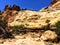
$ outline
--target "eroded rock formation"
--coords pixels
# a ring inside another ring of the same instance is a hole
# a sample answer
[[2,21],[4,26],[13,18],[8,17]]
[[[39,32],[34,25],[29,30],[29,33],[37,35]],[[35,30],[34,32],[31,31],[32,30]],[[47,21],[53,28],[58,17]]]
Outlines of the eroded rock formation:
[[[55,0],[53,1],[51,6],[47,7],[47,8],[43,8],[43,9],[41,9],[40,11],[32,11],[32,10],[26,10],[26,9],[24,9],[23,10],[19,8],[19,6],[16,5],[14,5],[11,7],[12,6],[6,5],[5,9],[4,9],[4,12],[3,11],[1,15],[2,15],[2,20],[7,21],[8,22],[8,27],[10,27],[10,26],[14,28],[14,26],[20,26],[20,25],[24,25],[25,26],[25,29],[29,30],[30,29],[30,30],[34,30],[35,31],[35,30],[38,30],[37,32],[30,32],[28,33],[26,32],[23,34],[19,32],[20,34],[19,35],[14,35],[15,38],[14,39],[4,40],[3,44],[0,45],[60,45],[60,44],[52,41],[58,40],[58,35],[56,34],[56,32],[52,31],[52,29],[50,28],[55,27],[56,25],[55,25],[58,21],[60,21],[60,8],[59,9],[60,5],[59,5],[60,4],[60,0],[58,1],[58,0]],[[46,26],[47,26],[47,28],[51,29],[51,30],[46,30]],[[14,30],[9,28],[8,32],[10,30]],[[43,27],[45,26],[45,31]],[[43,30],[40,29],[43,28]],[[15,32],[17,29],[15,29]],[[8,35],[10,35],[7,33]],[[2,42],[1,40],[0,42]],[[51,41],[50,43],[49,41]],[[34,29],[36,29],[34,30]],[[37,32],[39,32],[37,33]],[[59,28],[60,28],[60,27]],[[20,29],[19,29],[20,30]],[[23,29],[24,30],[24,29]],[[39,29],[39,30],[38,30]],[[26,34],[25,33],[26,33]]]
[[14,21],[11,22],[11,24],[8,20],[8,25],[10,26],[19,25],[23,24],[24,25],[28,28],[41,28],[42,26],[46,26],[47,25],[46,20],[50,20],[49,24],[50,22],[50,25],[54,25],[57,21],[60,21],[59,18],[60,20],[60,10],[58,10],[50,12],[39,12],[27,10],[23,11],[19,11],[17,15],[15,17]]
[[49,24],[45,22],[48,20],[51,22],[49,22],[50,26],[54,25],[57,21],[60,21],[59,18],[60,20],[60,11],[59,6],[60,8],[59,3],[60,5],[60,0],[58,1],[59,0],[54,0],[52,6],[51,6],[47,8],[41,9],[41,10],[37,12],[38,11],[26,10],[22,10],[18,7],[20,6],[14,5],[12,6],[6,5],[4,10],[6,10],[2,13],[2,17],[4,17],[1,19],[8,21],[8,26],[14,26],[23,24],[26,28],[40,28]]

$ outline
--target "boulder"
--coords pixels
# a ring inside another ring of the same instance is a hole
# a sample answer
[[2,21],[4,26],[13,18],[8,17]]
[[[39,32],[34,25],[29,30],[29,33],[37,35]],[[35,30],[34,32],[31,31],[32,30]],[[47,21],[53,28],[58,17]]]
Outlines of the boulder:
[[57,38],[57,34],[54,32],[50,30],[48,30],[44,32],[43,35],[46,39],[47,40],[53,40]]

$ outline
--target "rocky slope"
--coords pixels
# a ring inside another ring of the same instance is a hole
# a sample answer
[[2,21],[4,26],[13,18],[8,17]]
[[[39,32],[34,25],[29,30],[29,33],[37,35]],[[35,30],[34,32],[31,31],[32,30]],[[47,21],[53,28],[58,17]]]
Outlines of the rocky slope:
[[[2,41],[0,41],[1,44],[0,45],[60,45],[60,43],[52,42],[50,42],[56,40],[57,36],[55,32],[48,30],[49,31],[45,31],[45,32],[41,34],[40,32],[36,33],[37,32],[30,32],[26,34],[23,35],[19,34],[21,35],[16,35],[14,39],[7,39],[9,40],[5,39]],[[46,41],[47,39],[48,41]],[[49,40],[50,40],[51,41],[49,41]]]
[[[15,37],[12,39],[11,38],[7,39],[0,39],[0,45],[60,45],[60,22],[57,24],[57,28],[56,25],[56,24],[59,20],[60,21],[60,8],[58,7],[60,7],[59,3],[60,5],[60,0],[54,0],[51,4],[51,6],[44,8],[39,11],[29,10],[24,9],[20,9],[19,6],[14,5],[11,7],[8,5],[6,6],[3,12],[0,13],[2,13],[0,17],[1,19],[1,16],[3,21],[7,21],[8,25],[7,23],[8,26],[4,28],[8,33],[7,33],[5,37],[8,36],[9,37],[10,35],[9,34],[10,29],[12,31],[10,33],[13,31],[15,31],[16,34],[16,32],[20,34],[19,35],[13,34],[13,33],[11,34]],[[29,30],[24,32],[22,31],[22,33],[18,31],[21,31],[22,30]],[[4,26],[3,24],[2,28]],[[33,30],[35,31],[30,31]],[[1,34],[0,36],[2,36]],[[22,25],[24,26],[21,26]]]

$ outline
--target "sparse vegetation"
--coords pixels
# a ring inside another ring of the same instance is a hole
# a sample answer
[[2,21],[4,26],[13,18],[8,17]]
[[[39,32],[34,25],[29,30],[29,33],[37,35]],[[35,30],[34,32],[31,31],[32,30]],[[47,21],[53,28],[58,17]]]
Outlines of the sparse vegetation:
[[29,32],[34,31],[32,30],[27,28],[23,25],[18,25],[20,26],[14,26],[12,30],[13,35],[14,34],[18,34],[23,33],[25,34]]
[[21,26],[14,26],[12,30],[12,33],[19,34],[21,30],[22,32],[25,28],[24,25],[19,25]]
[[[30,37],[33,38],[34,40],[36,40],[36,41],[41,41],[42,39],[44,42],[50,42],[50,41],[54,43],[53,41],[55,41],[55,39],[57,38],[53,33],[54,33],[56,32],[56,34],[58,35],[58,38],[60,39],[60,21],[59,21],[53,26],[50,25],[50,20],[48,19],[44,22],[44,20],[45,18],[41,18],[42,20],[40,20],[40,18],[42,15],[41,16],[38,14],[37,15],[32,15],[33,13],[31,14],[31,16],[29,17],[26,14],[24,14],[24,17],[23,18],[24,20],[21,20],[22,18],[19,19],[17,16],[17,15],[19,16],[20,14],[19,13],[23,14],[21,12],[25,13],[24,11],[27,10],[27,8],[24,9],[20,9],[20,7],[16,5],[10,6],[9,5],[6,5],[6,6],[4,10],[5,12],[3,12],[3,15],[2,15],[2,12],[0,11],[0,38],[3,38],[6,39],[7,38],[8,39],[8,38],[14,38],[15,37],[15,39],[17,39],[20,38],[19,36],[22,36],[21,38],[26,38],[26,37],[28,38]],[[17,23],[14,22],[16,18],[16,21],[18,21],[18,22],[23,22],[23,23],[21,23],[21,25],[17,25]],[[47,31],[47,30],[51,30],[52,33],[50,34],[50,32],[44,33],[45,31]],[[56,25],[56,29],[54,28],[54,30],[53,31],[55,31],[55,32],[52,32],[52,28],[51,27],[54,27]],[[49,45],[52,45],[52,43],[49,43]],[[11,20],[14,20],[12,21],[13,23],[10,22]],[[45,37],[45,35],[48,36],[48,38],[47,37]],[[54,40],[53,37],[56,37]],[[46,41],[43,40],[46,38]],[[48,24],[44,26],[44,24]],[[14,11],[17,11],[16,13]],[[29,13],[29,12],[26,12],[26,13]],[[25,15],[28,17],[25,17]],[[26,25],[23,25],[23,23]],[[14,24],[16,24],[14,27]],[[23,35],[23,34],[26,34],[26,35]],[[49,37],[52,37],[52,38],[49,38]],[[25,22],[25,20],[27,21]],[[11,25],[13,25],[12,27]],[[42,28],[40,28],[42,26]],[[46,34],[48,34],[48,35],[46,35]],[[42,22],[39,22],[42,21]],[[43,24],[43,27],[42,24]],[[21,34],[21,35],[18,35]],[[6,10],[8,10],[6,11]],[[20,12],[20,11],[22,11]],[[2,18],[4,18],[2,19]],[[27,18],[25,19],[25,18]],[[27,23],[27,22],[29,22]],[[35,24],[35,23],[37,23]],[[10,24],[12,24],[10,25]],[[32,24],[30,25],[30,24]],[[27,26],[25,27],[25,26]],[[29,28],[29,27],[31,27]],[[49,8],[49,7],[48,7]],[[47,9],[47,8],[46,8]],[[31,11],[32,12],[32,11]],[[6,14],[6,15],[5,15]],[[2,15],[2,16],[1,16]],[[11,17],[12,17],[12,18]],[[17,17],[17,18],[16,17]],[[43,23],[42,22],[43,22]],[[14,24],[13,24],[14,23]],[[41,23],[41,24],[40,24]],[[9,26],[8,25],[9,25]],[[40,26],[40,27],[39,27]],[[30,32],[30,33],[29,33]],[[45,35],[44,34],[45,34]],[[23,35],[23,36],[22,35]],[[52,35],[52,36],[51,36]],[[34,38],[35,38],[35,39]]]
[[50,22],[49,24],[50,20],[46,20],[47,26],[46,25],[47,30],[50,29]]
[[12,30],[12,33],[17,34],[19,34],[23,32],[24,34],[29,32],[30,30],[25,28],[25,26],[23,25],[19,25],[21,26],[14,26]]
[[8,31],[8,22],[6,20],[2,20],[2,18],[4,17],[0,16],[0,38],[9,38],[13,37],[12,33]]
[[59,21],[55,24],[56,26],[56,30],[54,30],[58,36],[59,40],[60,38],[60,21]]
[[51,20],[46,20],[46,23],[49,23],[50,21]]
[[0,38],[5,38],[3,39],[8,38],[14,38],[14,37],[11,32],[8,31],[8,26],[6,21],[0,20]]
[[47,30],[48,26],[42,26],[43,31],[44,30]]
[[50,28],[50,22],[49,24],[50,20],[46,20],[47,25],[46,26],[42,26],[42,29],[45,30],[49,30]]

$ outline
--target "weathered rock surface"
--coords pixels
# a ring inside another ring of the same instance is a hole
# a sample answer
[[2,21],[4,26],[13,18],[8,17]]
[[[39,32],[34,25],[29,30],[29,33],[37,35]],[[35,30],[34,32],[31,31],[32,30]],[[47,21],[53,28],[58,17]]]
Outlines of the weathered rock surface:
[[8,42],[8,41],[3,43],[3,44],[0,45],[45,45],[47,44],[43,41],[38,42],[31,40],[33,39],[28,38],[26,39],[19,39],[14,42]]
[[[60,7],[59,3],[60,4],[60,1],[55,0],[56,2],[54,2],[54,5],[51,5],[50,7],[41,9],[40,11],[32,11],[32,10],[20,10],[20,8],[18,6],[14,5],[13,8],[10,9],[10,7],[8,6],[5,11],[3,12],[2,17],[4,18],[2,20],[5,20],[8,21],[8,26],[17,26],[17,25],[19,26],[19,25],[24,25],[26,28],[37,29],[37,28],[42,28],[44,26],[48,25],[48,23],[46,21],[49,20],[49,24],[50,24],[50,26],[52,27],[52,26],[55,26],[55,24],[57,21],[60,21],[60,8],[59,7]],[[55,32],[48,30],[43,33],[40,33],[38,32],[38,33],[28,33],[23,35],[15,35],[15,39],[5,40],[5,41],[4,40],[3,41],[0,41],[1,43],[3,43],[3,44],[0,44],[0,45],[60,45],[60,44],[54,43],[53,42],[47,42],[45,40],[51,40],[52,41],[52,40],[55,40],[57,38],[57,34]],[[15,8],[17,9],[15,10]],[[13,10],[10,10],[13,9]],[[17,7],[17,8],[16,7]],[[4,41],[4,42],[3,41]]]
[[[52,43],[49,42],[46,42],[42,40],[38,41],[37,41],[32,38],[25,38],[21,39],[17,38],[19,39],[13,39],[5,41],[3,44],[0,44],[1,45],[60,45],[58,44],[50,42]],[[13,41],[12,42],[12,40],[13,40]]]
[[49,24],[50,22],[50,25],[56,25],[54,24],[58,21],[60,21],[60,10],[58,10],[51,12],[47,13],[49,12],[39,12],[27,10],[24,11],[19,11],[17,15],[16,15],[14,20],[12,22],[8,22],[9,27],[10,26],[14,26],[23,24],[26,28],[41,28],[42,26],[46,26],[47,25],[46,20],[50,20]]
[[41,37],[41,40],[53,40],[57,38],[57,34],[55,32],[48,30],[44,32]]
[[[44,35],[39,34],[41,33],[37,33],[33,32],[35,33],[31,32],[23,35],[17,35],[16,34],[15,39],[10,39],[4,40],[4,42],[0,44],[1,45],[55,45],[53,44],[57,45],[58,44],[59,45],[59,43],[55,43],[49,42],[44,41],[44,39],[47,40],[52,39],[50,40],[54,40],[56,38],[55,34],[56,36],[55,32],[53,32],[49,30],[45,32],[44,31]],[[46,34],[46,35],[45,36],[45,34]],[[45,37],[42,37],[43,36]],[[55,37],[54,38],[54,36],[55,36]],[[45,39],[45,38],[46,38],[47,39]]]
[[[14,26],[23,24],[26,28],[40,28],[47,25],[46,20],[50,20],[50,22],[49,22],[52,27],[53,24],[54,26],[56,22],[59,21],[60,21],[60,7],[59,9],[60,5],[59,6],[60,2],[60,1],[56,0],[55,1],[57,2],[52,1],[55,3],[53,5],[47,8],[44,8],[39,11],[25,10],[23,10],[19,9],[19,7],[15,5],[12,6],[14,7],[7,6],[6,9],[2,14],[3,19],[8,21],[8,26]],[[16,7],[16,11],[15,9]],[[10,8],[11,8],[11,9],[10,10]]]

